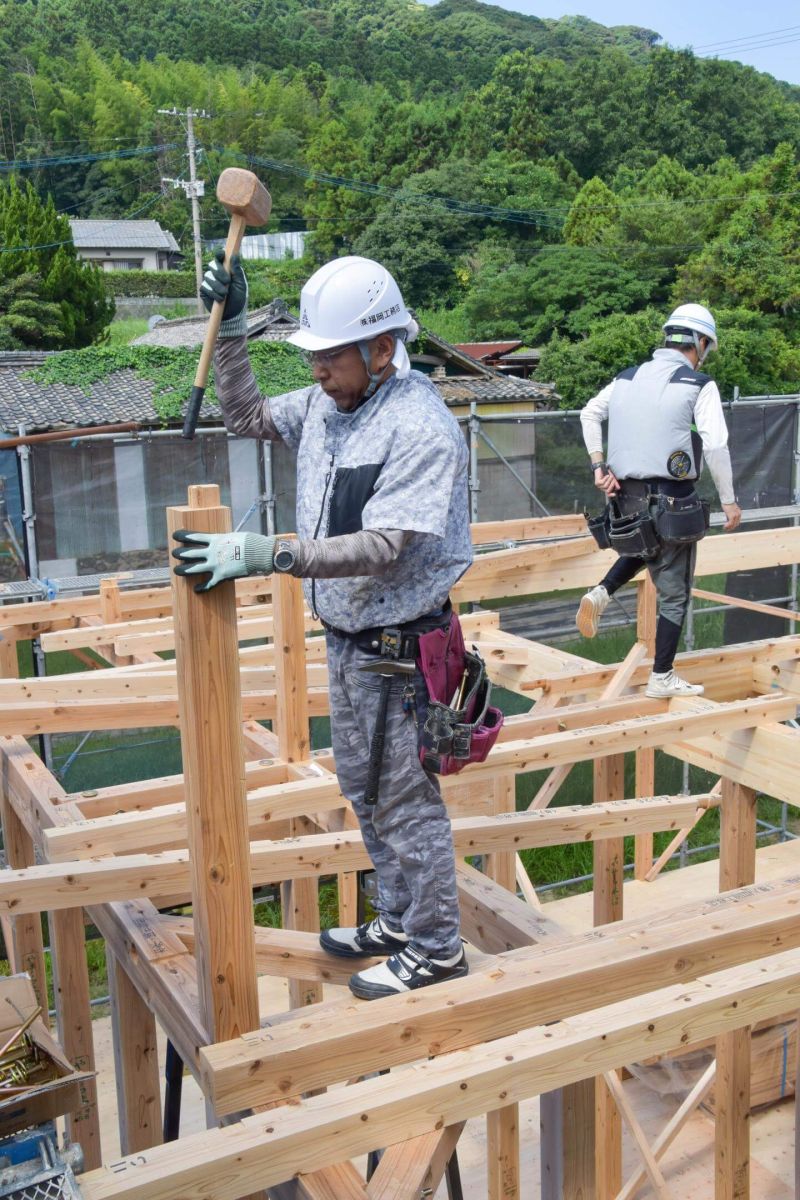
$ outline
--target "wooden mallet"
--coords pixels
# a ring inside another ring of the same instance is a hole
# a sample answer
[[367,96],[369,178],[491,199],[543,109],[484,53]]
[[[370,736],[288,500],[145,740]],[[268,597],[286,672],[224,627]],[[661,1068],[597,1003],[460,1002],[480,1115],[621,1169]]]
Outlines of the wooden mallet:
[[[216,193],[218,199],[231,215],[231,220],[225,248],[224,266],[229,272],[231,257],[239,251],[246,226],[263,226],[269,219],[272,203],[270,193],[253,172],[239,168],[226,168],[219,177]],[[192,440],[195,432],[224,308],[223,302],[215,302],[212,308],[198,365],[184,420],[183,437]]]

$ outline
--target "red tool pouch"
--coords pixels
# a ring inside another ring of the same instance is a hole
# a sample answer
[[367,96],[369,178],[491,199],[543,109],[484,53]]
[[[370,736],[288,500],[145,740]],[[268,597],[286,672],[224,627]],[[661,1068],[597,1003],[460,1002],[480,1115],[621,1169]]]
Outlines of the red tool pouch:
[[419,759],[426,770],[442,775],[457,774],[470,763],[483,762],[497,739],[504,716],[496,707],[490,706],[491,688],[483,660],[474,648],[472,652],[466,650],[458,616],[453,613],[449,626],[419,635],[418,666],[425,680],[429,698],[425,720],[419,727]]

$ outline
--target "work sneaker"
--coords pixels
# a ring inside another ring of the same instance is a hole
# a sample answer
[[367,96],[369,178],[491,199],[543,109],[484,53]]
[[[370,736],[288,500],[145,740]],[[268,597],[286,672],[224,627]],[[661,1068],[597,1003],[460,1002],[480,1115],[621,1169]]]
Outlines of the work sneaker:
[[321,932],[320,943],[323,949],[329,953],[342,957],[351,958],[370,956],[393,955],[405,948],[408,943],[408,937],[401,931],[392,930],[383,923],[380,916],[376,916],[372,921],[363,924],[356,928],[334,928]]
[[600,584],[594,587],[582,597],[576,617],[576,624],[581,635],[590,639],[596,635],[599,621],[611,598],[604,585]]
[[674,669],[664,673],[651,672],[645,692],[646,697],[654,698],[699,696],[703,694],[704,690],[703,686],[690,683],[679,676]]
[[349,982],[350,989],[357,997],[369,1000],[387,996],[402,994],[421,987],[458,978],[467,975],[469,969],[463,946],[456,955],[444,960],[427,958],[410,945],[398,953],[394,954],[384,962],[353,975]]

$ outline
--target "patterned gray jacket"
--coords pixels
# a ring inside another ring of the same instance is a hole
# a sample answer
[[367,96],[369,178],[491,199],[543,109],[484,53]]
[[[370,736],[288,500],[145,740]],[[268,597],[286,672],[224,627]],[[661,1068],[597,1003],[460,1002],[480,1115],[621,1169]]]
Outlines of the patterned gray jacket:
[[362,530],[390,530],[406,532],[399,555],[377,574],[303,580],[307,597],[325,623],[347,632],[404,623],[441,608],[451,588],[472,562],[468,504],[468,454],[465,438],[428,377],[413,370],[406,378],[391,377],[353,413],[339,412],[331,398],[317,385],[268,399],[260,397],[248,363],[245,338],[221,340],[215,361],[216,388],[228,429],[242,435],[282,440],[297,452],[297,535],[302,539],[334,537]]

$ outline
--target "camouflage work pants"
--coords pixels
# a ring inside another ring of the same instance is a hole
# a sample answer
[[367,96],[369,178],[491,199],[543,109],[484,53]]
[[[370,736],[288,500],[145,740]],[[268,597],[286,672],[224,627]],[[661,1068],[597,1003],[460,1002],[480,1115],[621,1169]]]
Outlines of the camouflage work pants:
[[418,702],[427,697],[421,674],[392,679],[387,719],[385,747],[377,804],[367,806],[364,801],[371,741],[376,722],[381,679],[360,669],[376,657],[360,650],[352,640],[327,632],[332,741],[337,773],[343,794],[351,802],[377,876],[377,909],[392,927],[401,927],[414,947],[429,957],[448,957],[460,951],[459,916],[451,826],[436,777],[424,772],[418,757],[415,713],[403,711],[403,690],[409,678],[413,682]]

